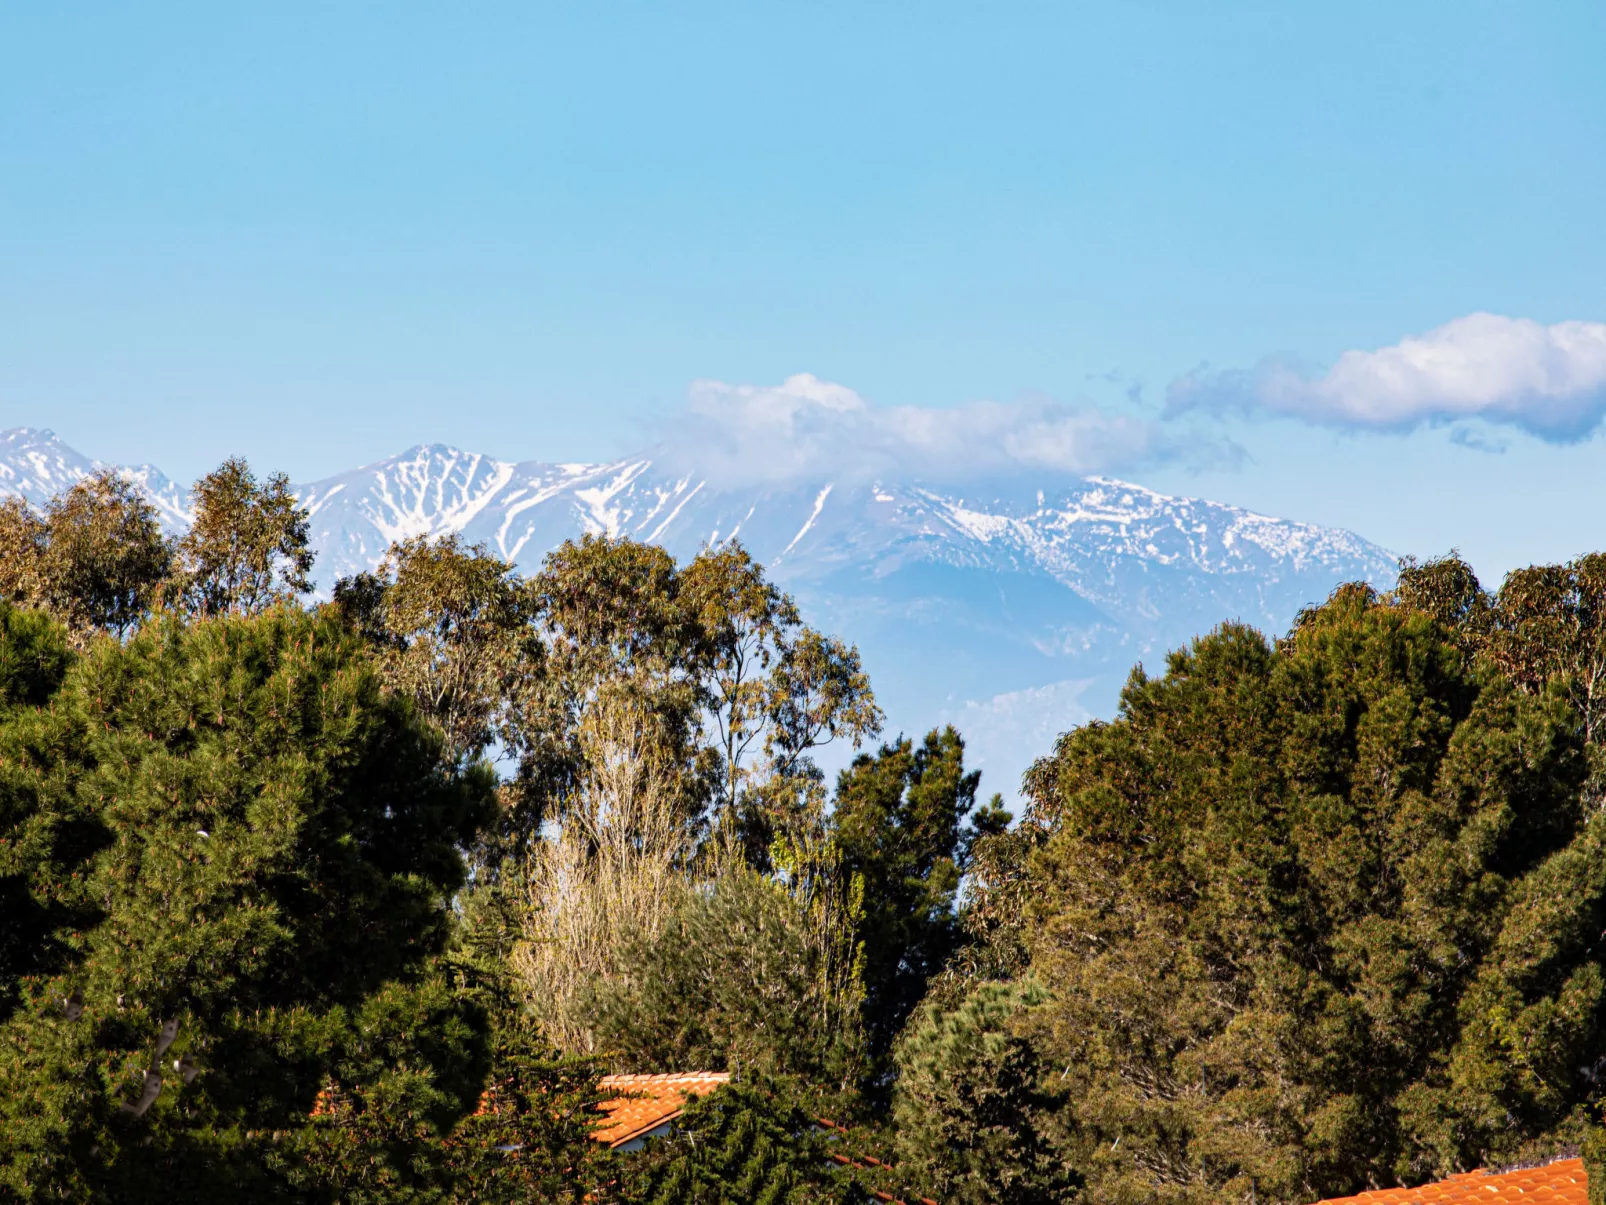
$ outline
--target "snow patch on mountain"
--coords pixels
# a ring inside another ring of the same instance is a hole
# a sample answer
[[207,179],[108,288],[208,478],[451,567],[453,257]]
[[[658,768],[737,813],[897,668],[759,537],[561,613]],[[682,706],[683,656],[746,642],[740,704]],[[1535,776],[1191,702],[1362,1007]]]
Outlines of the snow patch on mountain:
[[[109,467],[77,452],[46,428],[18,427],[0,431],[0,497],[19,497],[36,507],[82,480]],[[191,521],[188,493],[151,465],[118,467],[119,475],[139,486],[147,494],[165,528],[172,532],[186,529]]]

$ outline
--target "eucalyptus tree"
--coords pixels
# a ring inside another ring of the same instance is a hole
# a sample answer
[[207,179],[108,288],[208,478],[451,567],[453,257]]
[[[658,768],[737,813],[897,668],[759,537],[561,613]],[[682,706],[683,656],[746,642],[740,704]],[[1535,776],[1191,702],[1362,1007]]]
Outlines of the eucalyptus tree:
[[244,459],[232,457],[195,483],[192,492],[193,517],[189,529],[176,546],[175,587],[185,607],[198,616],[255,614],[275,604],[296,600],[312,591],[310,575],[314,557],[309,545],[309,515],[298,503],[286,475],[278,472],[260,483]]
[[81,644],[97,631],[122,639],[148,618],[171,571],[172,545],[163,533],[154,509],[137,485],[108,468],[81,481],[50,499],[37,513],[19,498],[0,503],[0,593],[16,602],[49,611],[66,625],[75,643]]

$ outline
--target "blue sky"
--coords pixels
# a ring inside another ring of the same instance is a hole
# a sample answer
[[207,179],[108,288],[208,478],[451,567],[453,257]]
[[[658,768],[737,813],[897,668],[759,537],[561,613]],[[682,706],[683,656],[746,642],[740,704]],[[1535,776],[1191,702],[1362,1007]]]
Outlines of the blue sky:
[[[1606,311],[1606,5],[1577,3],[868,5],[12,4],[0,19],[0,425],[48,425],[85,453],[193,477],[234,451],[307,480],[435,438],[508,458],[585,459],[620,453],[679,420],[694,380],[772,386],[805,371],[898,414],[998,404],[1138,424],[1153,437],[1123,459],[1078,454],[1077,467],[1357,530],[1401,552],[1462,547],[1485,575],[1606,545],[1606,458],[1597,428],[1606,400],[1591,344]],[[1415,390],[1385,388],[1392,348],[1442,329]],[[1476,313],[1498,316],[1497,327],[1447,327]]]

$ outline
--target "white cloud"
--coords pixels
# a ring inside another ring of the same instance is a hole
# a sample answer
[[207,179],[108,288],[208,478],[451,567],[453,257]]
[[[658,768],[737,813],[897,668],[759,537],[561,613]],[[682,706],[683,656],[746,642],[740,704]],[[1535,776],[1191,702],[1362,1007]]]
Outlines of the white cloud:
[[953,480],[1031,469],[1077,475],[1108,471],[1155,458],[1215,454],[1219,445],[1195,440],[1184,444],[1149,420],[1092,408],[1069,408],[1046,402],[1007,404],[983,401],[947,408],[875,407],[850,388],[803,373],[789,377],[779,386],[733,385],[711,379],[692,382],[686,411],[667,433],[666,448],[726,481],[783,480],[849,476],[879,476]]
[[1547,440],[1563,442],[1586,438],[1606,415],[1606,323],[1571,321],[1551,325],[1486,313],[1474,313],[1377,351],[1348,350],[1325,374],[1310,373],[1284,360],[1270,359],[1250,371],[1196,372],[1173,382],[1168,391],[1168,415],[1195,409],[1260,411],[1293,416],[1316,423],[1395,431],[1474,418],[1519,427]]

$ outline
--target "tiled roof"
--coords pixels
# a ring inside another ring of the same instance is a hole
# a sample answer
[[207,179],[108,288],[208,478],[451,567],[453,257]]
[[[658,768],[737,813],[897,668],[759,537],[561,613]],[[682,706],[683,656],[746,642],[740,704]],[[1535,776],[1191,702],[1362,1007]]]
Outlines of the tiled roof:
[[607,1121],[592,1133],[595,1140],[616,1147],[650,1131],[679,1115],[685,1106],[689,1095],[704,1096],[730,1080],[729,1073],[694,1072],[674,1074],[632,1074],[603,1076],[598,1085],[604,1092],[618,1093],[618,1097],[602,1101],[598,1106],[607,1116]]
[[1581,1158],[1563,1158],[1540,1166],[1501,1172],[1475,1171],[1411,1189],[1398,1188],[1374,1190],[1349,1197],[1333,1199],[1318,1205],[1337,1205],[1341,1202],[1359,1205],[1541,1205],[1587,1205],[1587,1179]]

